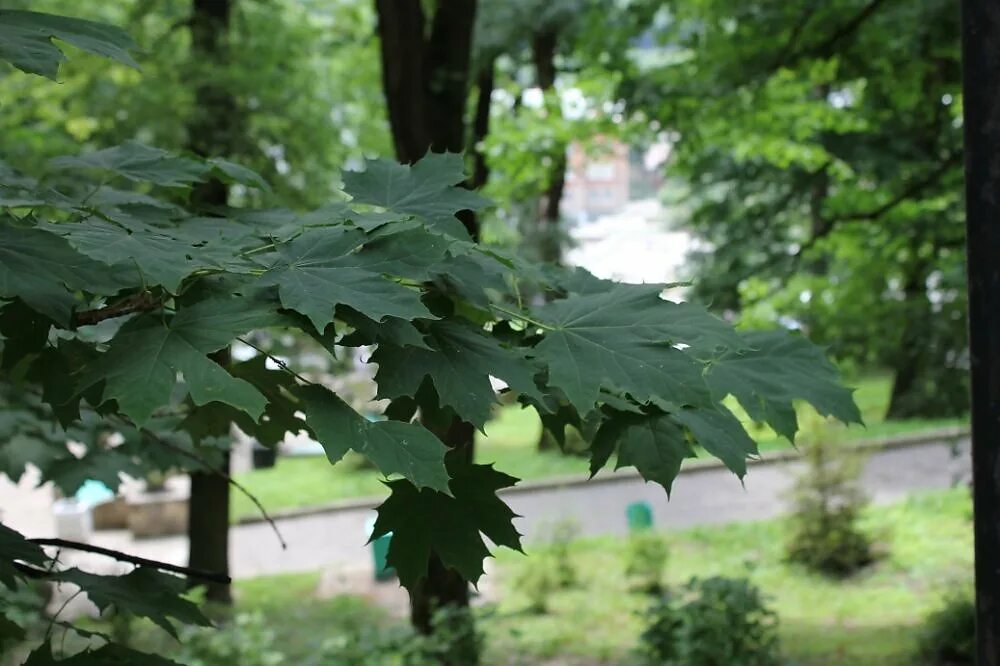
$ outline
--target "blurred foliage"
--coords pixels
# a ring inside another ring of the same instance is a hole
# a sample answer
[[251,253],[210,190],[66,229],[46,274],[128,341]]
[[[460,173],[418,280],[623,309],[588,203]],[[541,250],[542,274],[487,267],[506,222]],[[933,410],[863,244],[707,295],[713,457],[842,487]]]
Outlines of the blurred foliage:
[[[235,151],[225,156],[262,174],[274,190],[268,194],[235,187],[232,198],[257,205],[278,205],[300,210],[315,208],[338,196],[340,170],[360,167],[364,155],[389,154],[389,136],[384,114],[372,3],[352,0],[258,0],[236,3],[231,28],[231,62],[224,69],[190,59],[189,0],[124,0],[86,5],[86,18],[123,27],[145,50],[138,56],[141,72],[93,58],[72,58],[61,69],[58,86],[5,69],[0,74],[0,102],[5,103],[0,119],[0,157],[27,171],[40,171],[47,158],[134,139],[166,149],[183,150],[189,146],[188,130],[199,112],[193,94],[202,81],[224,88],[236,101],[241,125],[234,133]],[[85,8],[73,0],[17,0],[8,4],[56,14],[79,15]]]
[[696,294],[712,302],[717,310],[753,326],[766,322],[801,327],[838,357],[865,366],[884,366],[896,372],[890,417],[958,415],[967,408],[961,140],[961,92],[957,11],[949,0],[903,3],[838,0],[829,2],[762,0],[733,4],[724,0],[694,0],[662,6],[650,24],[648,48],[620,89],[633,111],[643,111],[668,130],[676,148],[668,170],[687,181],[690,223],[703,244],[696,254]]

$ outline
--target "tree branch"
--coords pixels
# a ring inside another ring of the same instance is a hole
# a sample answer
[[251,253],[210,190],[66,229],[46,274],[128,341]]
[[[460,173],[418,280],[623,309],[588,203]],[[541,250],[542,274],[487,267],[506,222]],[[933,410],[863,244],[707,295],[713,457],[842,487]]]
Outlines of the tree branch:
[[216,467],[197,454],[179,447],[168,441],[161,438],[155,433],[144,428],[139,429],[148,435],[155,442],[177,453],[197,462],[212,473],[219,476],[250,500],[255,506],[272,529],[278,539],[282,549],[287,551],[287,545],[276,523],[259,500],[241,484],[228,473]]
[[[204,571],[135,556],[119,551],[98,546],[59,538],[35,538],[28,541],[40,546],[48,546],[98,554],[123,562],[133,564],[137,566],[144,566],[183,575],[187,577],[225,584],[231,583],[230,577],[220,573]],[[45,573],[37,569],[31,568],[34,572]]]
[[117,303],[100,308],[76,313],[73,320],[74,326],[84,326],[97,324],[103,321],[138,312],[147,312],[159,308],[163,301],[146,290],[128,297]]
[[885,0],[870,0],[870,2],[864,7],[853,17],[838,28],[825,40],[816,46],[808,50],[807,54],[821,57],[829,55],[831,49],[839,42],[853,33],[884,4]]
[[473,158],[473,174],[467,185],[468,189],[477,190],[484,186],[489,179],[489,166],[484,153],[480,145],[489,134],[490,126],[491,99],[495,84],[495,59],[490,59],[482,65],[477,78],[478,96],[472,130],[472,140],[470,148]]

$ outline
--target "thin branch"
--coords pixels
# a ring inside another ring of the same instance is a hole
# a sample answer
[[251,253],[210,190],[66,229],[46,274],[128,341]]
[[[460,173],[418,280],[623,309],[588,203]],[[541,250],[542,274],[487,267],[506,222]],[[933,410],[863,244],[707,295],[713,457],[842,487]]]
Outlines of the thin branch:
[[777,59],[772,67],[772,70],[777,70],[784,66],[796,49],[802,33],[819,6],[819,2],[812,2],[807,6],[793,26],[789,37]]
[[225,471],[213,465],[203,457],[192,451],[187,450],[164,439],[154,432],[145,428],[139,428],[130,420],[120,415],[115,416],[120,419],[135,427],[148,436],[156,443],[196,462],[209,471],[223,478],[232,486],[252,502],[276,535],[283,550],[287,550],[287,545],[276,523],[259,500],[248,490]]
[[237,340],[257,351],[265,356],[277,365],[283,370],[298,380],[307,385],[315,385],[315,383],[306,378],[290,367],[286,362],[264,350],[257,345],[242,337],[238,337]]
[[871,221],[881,217],[908,199],[937,183],[943,175],[960,161],[963,153],[955,151],[944,159],[939,166],[923,178],[912,183],[895,197],[880,206],[868,211],[847,214],[826,219],[829,224],[858,221]]
[[76,313],[73,322],[76,326],[94,325],[103,321],[134,313],[152,311],[162,306],[162,300],[146,291],[144,291],[128,297],[116,303],[100,308]]
[[825,40],[816,46],[809,50],[809,54],[820,57],[828,56],[830,51],[838,42],[854,33],[860,26],[878,10],[885,0],[872,0],[853,17],[838,28]]
[[175,573],[191,578],[195,578],[225,584],[231,583],[231,578],[224,574],[200,570],[135,556],[115,550],[94,545],[58,538],[36,538],[28,540],[37,545],[55,547],[97,554],[112,558],[118,561]]

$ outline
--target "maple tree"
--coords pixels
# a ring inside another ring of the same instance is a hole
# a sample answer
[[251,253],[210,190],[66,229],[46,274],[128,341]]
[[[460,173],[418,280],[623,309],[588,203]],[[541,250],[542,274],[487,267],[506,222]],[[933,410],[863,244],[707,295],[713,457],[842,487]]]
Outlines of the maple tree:
[[[121,474],[170,467],[214,473],[231,422],[272,447],[288,432],[307,431],[335,464],[350,448],[369,458],[386,477],[391,496],[379,507],[374,536],[394,533],[387,559],[408,589],[421,584],[432,553],[466,581],[477,582],[490,551],[483,537],[498,546],[521,549],[512,512],[495,493],[518,480],[447,449],[436,433],[458,420],[482,427],[497,399],[490,377],[502,378],[521,403],[537,410],[557,438],[570,423],[593,435],[590,466],[594,474],[612,460],[669,489],[683,461],[702,448],[742,477],[757,448],[723,400],[732,394],[749,414],[792,440],[797,428],[792,401],[801,400],[847,423],[861,420],[856,405],[820,349],[792,333],[737,331],[699,306],[664,300],[664,285],[615,284],[576,270],[535,266],[512,254],[478,245],[456,215],[488,206],[488,200],[459,186],[466,179],[461,155],[430,153],[411,166],[378,159],[344,178],[351,204],[333,204],[309,213],[220,207],[211,218],[187,210],[191,186],[214,179],[251,188],[268,187],[255,172],[221,159],[179,155],[133,142],[52,161],[39,178],[0,163],[0,399],[0,469],[18,479],[28,461],[69,494],[91,477],[117,488]],[[76,584],[100,607],[148,618],[170,632],[174,622],[206,623],[197,606],[182,596],[185,576],[212,581],[219,576],[61,540],[29,539],[0,524],[0,584],[13,588],[34,579]],[[326,387],[304,376],[248,337],[253,331],[296,330],[334,354],[335,346],[374,345],[380,396],[392,399],[387,422],[370,423]],[[0,12],[0,57],[26,72],[55,78],[63,55],[52,38],[132,66],[133,43],[123,31],[101,23],[5,9]],[[58,566],[51,546],[92,550],[137,566],[124,576],[104,576]],[[79,629],[96,647],[57,663],[172,663],[162,657],[140,656]],[[260,353],[249,361],[220,363],[215,354],[241,339]],[[54,663],[48,640],[29,657],[28,664]],[[69,437],[87,445],[82,458],[65,450]],[[543,305],[524,303],[525,290],[548,295]],[[18,625],[4,620],[0,632],[17,635]],[[121,445],[108,445],[111,432],[120,436]]]

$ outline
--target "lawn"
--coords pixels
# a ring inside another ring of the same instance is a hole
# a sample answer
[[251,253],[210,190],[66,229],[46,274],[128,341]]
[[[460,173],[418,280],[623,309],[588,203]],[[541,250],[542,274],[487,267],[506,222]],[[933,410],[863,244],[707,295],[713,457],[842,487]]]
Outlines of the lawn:
[[[856,577],[839,582],[814,575],[782,562],[787,523],[779,520],[664,533],[670,554],[666,573],[669,584],[681,583],[694,576],[747,576],[764,591],[778,616],[782,648],[789,663],[804,666],[901,666],[911,663],[921,620],[940,603],[945,592],[968,584],[972,569],[971,503],[966,488],[922,494],[892,506],[870,508],[864,516],[864,527],[876,536],[886,555]],[[578,587],[551,595],[549,611],[543,615],[529,613],[523,590],[517,588],[518,575],[542,553],[542,545],[529,548],[529,557],[503,550],[491,570],[497,599],[477,609],[487,646],[486,664],[627,664],[638,641],[646,598],[630,589],[623,575],[626,541],[618,537],[578,540],[570,546],[570,561],[579,574]],[[238,610],[260,613],[275,637],[274,646],[288,656],[285,662],[305,666],[316,664],[319,645],[338,636],[402,631],[402,621],[358,597],[315,598],[319,574],[298,574],[237,581]]]
[[[360,457],[352,456],[332,467],[323,457],[282,457],[274,468],[249,472],[236,477],[270,510],[277,510],[313,506],[344,499],[383,496],[387,492],[376,470],[363,467]],[[498,469],[525,480],[536,480],[555,476],[577,474],[584,478],[587,472],[587,462],[581,458],[563,455],[557,452],[537,452],[537,444],[541,429],[540,421],[533,409],[523,409],[515,405],[498,407],[496,418],[486,425],[486,433],[477,435],[476,458],[481,463],[495,463]],[[867,427],[853,426],[836,435],[845,441],[893,435],[961,424],[961,419],[884,421],[891,383],[888,375],[873,375],[854,382],[857,389],[855,396]],[[790,445],[767,428],[755,425],[743,418],[765,457],[768,451],[787,449]],[[234,519],[259,515],[252,503],[243,494],[233,493],[232,514]],[[817,429],[829,427],[805,412],[809,409],[803,406],[800,418],[804,436],[816,435]],[[739,416],[743,412],[734,404],[734,410]]]
[[[681,583],[695,576],[749,576],[767,595],[778,614],[783,648],[791,663],[813,666],[893,666],[911,663],[920,621],[939,604],[944,593],[972,579],[971,503],[966,488],[920,495],[896,505],[869,509],[864,524],[888,554],[870,569],[843,583],[824,578],[782,562],[787,524],[781,520],[697,529],[665,535],[670,550],[667,579],[671,583]],[[495,617],[487,625],[493,650],[523,652],[539,658],[568,654],[620,663],[640,634],[644,599],[628,591],[623,574],[625,543],[619,538],[581,540],[573,548],[575,566],[579,572],[589,572],[584,588],[556,594],[549,615],[525,615],[526,601],[517,589],[502,599]],[[519,569],[532,561],[510,553],[500,553],[500,576],[515,581]]]

